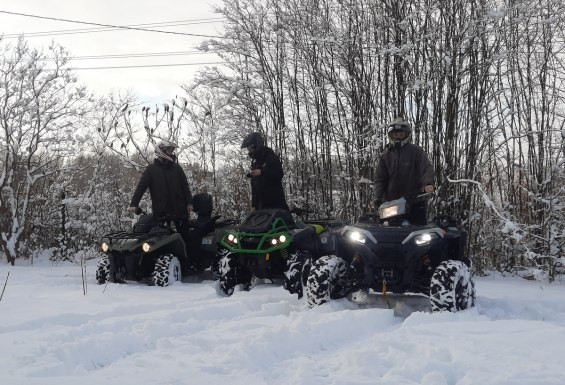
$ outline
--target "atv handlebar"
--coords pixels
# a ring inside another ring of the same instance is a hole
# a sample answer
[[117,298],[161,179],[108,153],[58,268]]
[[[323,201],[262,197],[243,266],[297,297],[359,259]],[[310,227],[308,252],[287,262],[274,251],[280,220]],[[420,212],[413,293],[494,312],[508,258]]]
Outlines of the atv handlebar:
[[227,219],[225,220],[219,221],[215,223],[217,227],[218,226],[219,227],[231,225],[238,223],[239,222],[233,219]]
[[145,214],[145,215],[147,214],[142,208],[138,207],[136,207],[136,209],[134,213],[137,215]]
[[309,214],[314,212],[313,211],[296,207],[292,209],[291,208],[290,213],[291,213],[295,214],[299,216],[301,216],[305,214]]
[[411,201],[416,200],[420,200],[428,197],[434,195],[435,192],[425,192],[417,191],[419,192],[415,192],[409,193],[404,196],[406,200],[410,200]]

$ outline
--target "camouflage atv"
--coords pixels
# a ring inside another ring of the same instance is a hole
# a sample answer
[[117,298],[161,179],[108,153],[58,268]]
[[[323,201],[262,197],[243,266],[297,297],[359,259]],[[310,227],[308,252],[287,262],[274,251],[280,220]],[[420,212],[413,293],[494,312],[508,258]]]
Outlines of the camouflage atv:
[[312,221],[305,223],[301,221],[295,221],[289,211],[278,209],[266,209],[252,212],[238,228],[225,231],[220,243],[224,250],[224,254],[219,263],[220,273],[220,288],[227,295],[231,295],[236,285],[241,284],[247,291],[251,286],[252,277],[271,280],[282,279],[284,288],[290,292],[302,297],[302,287],[305,282],[312,261],[316,260],[321,256],[332,252],[334,248],[332,233],[344,224],[330,220]]

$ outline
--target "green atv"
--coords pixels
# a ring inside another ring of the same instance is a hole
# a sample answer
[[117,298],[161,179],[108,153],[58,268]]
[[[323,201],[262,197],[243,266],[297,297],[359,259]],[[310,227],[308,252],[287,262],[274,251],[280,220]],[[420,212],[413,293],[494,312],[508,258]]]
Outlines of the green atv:
[[[291,293],[302,297],[302,287],[308,275],[311,263],[323,255],[331,254],[335,248],[335,235],[343,223],[330,220],[322,220],[302,222],[294,220],[290,212],[282,209],[265,209],[252,212],[236,230],[226,230],[220,242],[220,247],[224,249],[223,255],[219,262],[220,289],[227,295],[231,295],[237,285],[242,285],[246,291],[251,288],[252,277],[271,280],[283,278],[283,287]],[[295,209],[294,212],[300,215],[305,211]]]

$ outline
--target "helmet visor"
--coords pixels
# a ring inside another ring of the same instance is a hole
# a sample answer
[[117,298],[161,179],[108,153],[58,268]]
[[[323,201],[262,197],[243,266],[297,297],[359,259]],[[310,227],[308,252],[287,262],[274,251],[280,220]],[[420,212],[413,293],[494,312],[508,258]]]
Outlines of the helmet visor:
[[404,132],[409,129],[409,126],[404,124],[393,124],[389,126],[389,132],[400,131]]

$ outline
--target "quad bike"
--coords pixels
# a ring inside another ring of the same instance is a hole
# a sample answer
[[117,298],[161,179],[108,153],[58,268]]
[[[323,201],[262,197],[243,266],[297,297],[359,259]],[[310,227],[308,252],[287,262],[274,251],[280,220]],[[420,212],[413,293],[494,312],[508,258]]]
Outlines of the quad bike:
[[474,282],[470,272],[470,261],[463,255],[467,236],[465,231],[459,228],[453,220],[446,216],[441,217],[434,222],[423,225],[415,225],[409,222],[411,208],[425,199],[424,194],[411,199],[402,198],[382,204],[378,209],[378,214],[371,213],[362,217],[357,224],[343,227],[341,236],[337,241],[337,255],[325,256],[313,263],[306,284],[306,295],[308,306],[313,307],[334,299],[346,297],[358,302],[387,304],[391,308],[391,302],[399,303],[404,300],[414,308],[436,311],[460,311],[474,306],[475,298]]
[[184,276],[200,272],[210,267],[211,262],[216,259],[217,243],[223,234],[224,230],[234,223],[234,220],[218,221],[220,216],[211,217],[212,209],[212,197],[208,194],[198,194],[193,197],[194,210],[198,215],[198,219],[189,221],[189,236],[192,245],[201,245],[197,250],[191,250],[187,253],[185,242],[181,234],[177,232],[171,220],[157,220],[151,215],[138,210],[139,218],[131,232],[121,231],[104,235],[101,240],[101,250],[106,254],[97,262],[96,279],[98,284],[103,284],[107,282],[124,283],[128,281],[138,281],[157,286],[167,286],[173,282],[178,281]]
[[[263,209],[250,213],[237,230],[227,230],[219,243],[224,250],[224,254],[219,262],[220,278],[220,288],[227,295],[231,295],[235,287],[240,284],[248,291],[251,287],[252,278],[273,280],[282,278],[284,288],[302,298],[302,287],[308,274],[311,262],[328,253],[333,253],[335,246],[330,235],[344,224],[331,220],[295,221],[289,211],[278,209]],[[300,216],[307,211],[296,209],[292,211]]]

